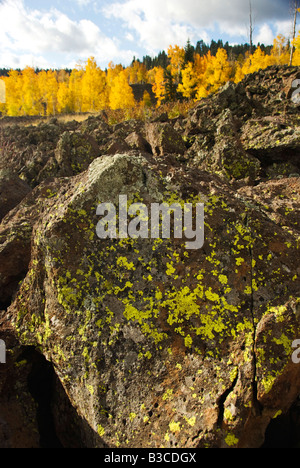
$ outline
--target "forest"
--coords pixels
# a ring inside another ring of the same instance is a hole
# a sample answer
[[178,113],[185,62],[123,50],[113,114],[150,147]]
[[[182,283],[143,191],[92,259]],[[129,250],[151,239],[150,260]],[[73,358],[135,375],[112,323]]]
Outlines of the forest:
[[144,109],[153,106],[149,93],[145,91],[142,102],[136,103],[131,85],[151,83],[158,107],[167,102],[182,101],[194,102],[214,93],[228,81],[239,82],[247,75],[272,65],[300,65],[300,33],[291,44],[283,35],[278,35],[274,40],[273,46],[266,47],[262,45],[254,46],[248,44],[231,46],[220,41],[212,41],[210,46],[199,40],[194,47],[188,39],[186,47],[169,46],[168,50],[159,53],[157,57],[144,56],[142,61],[135,58],[128,67],[110,62],[107,69],[103,70],[98,66],[94,57],[89,57],[86,62],[80,63],[72,70],[39,70],[28,66],[22,70],[0,70],[0,75],[6,86],[6,102],[0,105],[1,115],[14,116],[39,115],[46,116],[69,113],[96,112],[106,109],[128,109],[137,108]]

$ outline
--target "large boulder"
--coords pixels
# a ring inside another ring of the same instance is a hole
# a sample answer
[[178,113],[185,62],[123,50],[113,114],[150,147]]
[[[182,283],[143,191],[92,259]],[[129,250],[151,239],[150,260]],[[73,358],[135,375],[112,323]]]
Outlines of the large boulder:
[[[289,217],[283,214],[278,225],[258,203],[249,200],[247,193],[235,191],[222,179],[204,172],[175,167],[170,178],[168,168],[156,160],[133,153],[96,159],[85,173],[65,181],[46,210],[47,202],[33,230],[29,270],[7,313],[22,345],[38,348],[53,365],[66,393],[82,420],[81,429],[88,447],[257,447],[263,443],[265,430],[272,418],[289,408],[298,396],[300,385],[300,369],[292,360],[292,343],[300,334],[299,315],[296,310],[299,299],[298,228],[289,229]],[[110,202],[118,207],[119,194],[127,195],[129,203],[142,202],[149,207],[155,202],[203,202],[205,206],[205,244],[200,250],[187,250],[183,239],[99,239],[96,234],[97,223],[96,208],[99,203]],[[299,193],[295,193],[294,203],[299,207]]]
[[[62,123],[55,119],[36,126],[3,126],[0,169],[9,170],[9,181],[5,175],[1,196],[12,199],[3,210],[0,231],[0,339],[5,341],[8,361],[0,367],[0,447],[168,447],[173,448],[216,447],[261,447],[265,439],[268,446],[273,429],[292,413],[294,434],[299,434],[297,399],[300,392],[299,341],[300,337],[299,238],[300,195],[299,176],[299,108],[292,100],[292,85],[300,70],[295,67],[274,67],[249,76],[237,85],[229,83],[216,94],[196,104],[186,116],[172,119],[163,114],[149,122],[131,121],[110,125],[104,113],[81,122]],[[151,229],[145,213],[163,202],[169,205],[177,203],[175,213],[170,216],[170,236]],[[104,236],[100,213],[105,216],[108,209],[116,209],[116,219],[124,232],[124,209],[133,210],[128,220],[131,235],[117,237],[112,218],[106,217],[108,232]],[[195,207],[187,213],[182,231],[179,222],[185,204],[204,204],[204,227]],[[190,238],[193,226],[197,235],[197,244]],[[193,214],[194,219],[187,224],[186,219]]]
[[190,166],[200,168],[224,176],[228,179],[243,179],[247,178],[251,181],[264,177],[288,176],[300,172],[299,153],[300,149],[299,144],[300,121],[297,106],[291,99],[292,83],[300,76],[298,67],[273,67],[248,76],[240,84],[228,83],[217,94],[199,102],[189,113],[184,126],[184,137],[190,147],[185,154]]
[[158,122],[152,122],[146,125],[146,139],[150,145],[152,149],[152,153],[157,156],[172,154],[182,155],[186,151],[186,147],[183,139],[181,135],[174,129],[170,123],[166,122],[162,123]]
[[55,120],[48,123],[42,123],[36,126],[28,126],[17,125],[5,126],[1,131],[1,136],[3,141],[0,162],[0,168],[5,170],[9,169],[16,174],[32,188],[36,187],[41,181],[55,174],[53,169],[51,173],[47,172],[43,175],[44,168],[54,156],[54,151],[58,142],[62,129]]
[[17,205],[31,190],[30,186],[24,181],[20,179],[18,175],[8,169],[0,170],[0,222],[5,215]]
[[82,172],[87,169],[91,162],[100,155],[99,146],[95,138],[88,134],[84,134],[80,132],[64,132],[59,139],[55,152],[55,158],[59,168],[58,171],[58,175],[63,176],[71,176]]

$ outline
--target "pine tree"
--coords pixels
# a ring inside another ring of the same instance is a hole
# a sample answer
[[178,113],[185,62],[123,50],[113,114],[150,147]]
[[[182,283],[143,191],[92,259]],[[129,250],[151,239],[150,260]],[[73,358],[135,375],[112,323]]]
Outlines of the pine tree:
[[168,101],[174,101],[178,99],[179,97],[177,93],[177,89],[178,85],[174,78],[170,69],[166,69],[168,70],[164,70],[165,90],[165,99]]
[[190,39],[188,39],[185,49],[184,48],[185,52],[184,63],[187,64],[194,61],[195,48],[191,44]]

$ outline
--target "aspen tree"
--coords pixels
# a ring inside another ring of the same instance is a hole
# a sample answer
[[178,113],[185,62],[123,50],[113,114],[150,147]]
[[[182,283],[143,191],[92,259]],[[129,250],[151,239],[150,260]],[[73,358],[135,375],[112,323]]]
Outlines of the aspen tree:
[[161,67],[155,67],[153,70],[154,74],[154,78],[153,91],[157,100],[157,107],[159,107],[164,99],[165,99],[166,87],[165,89],[166,81],[165,83],[164,69]]
[[22,115],[21,108],[22,110],[22,74],[15,70],[11,70],[8,77],[4,79],[6,87],[6,105],[5,109],[8,116],[15,116]]
[[293,65],[296,66],[300,66],[300,30],[298,35],[294,42],[295,50],[293,57]]
[[168,68],[170,71],[172,76],[177,84],[178,82],[179,84],[181,71],[184,65],[185,59],[185,50],[177,45],[173,46],[169,46],[168,51],[168,57],[170,61],[170,66],[169,64]]
[[122,71],[113,79],[110,91],[109,98],[109,102],[110,106],[113,110],[120,109],[127,109],[131,108],[135,106],[135,101],[132,89],[129,84],[126,75],[125,71]]
[[104,72],[98,67],[94,57],[90,57],[87,61],[84,73],[82,77],[81,85],[82,97],[82,111],[85,112],[91,111],[91,112],[105,108],[108,103],[108,96],[106,84],[106,77]]
[[44,108],[46,115],[55,115],[57,111],[57,98],[58,88],[57,73],[54,71],[50,70],[47,72],[42,70],[37,76],[37,80],[39,89],[41,104]]
[[41,97],[40,89],[38,85],[38,77],[35,71],[32,67],[26,67],[22,72],[22,88],[21,92],[22,94],[21,98],[22,106],[22,113],[25,115],[37,115],[43,113],[43,109]]
[[182,71],[182,83],[178,85],[178,92],[180,92],[183,96],[184,97],[190,99],[194,99],[197,91],[197,87],[198,79],[195,69],[195,68],[192,62],[188,62],[186,66]]

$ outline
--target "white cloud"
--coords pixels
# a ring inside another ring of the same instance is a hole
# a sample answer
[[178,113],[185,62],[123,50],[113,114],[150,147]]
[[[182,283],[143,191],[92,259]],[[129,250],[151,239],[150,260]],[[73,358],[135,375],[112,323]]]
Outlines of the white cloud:
[[[125,3],[114,3],[104,9],[105,15],[109,18],[116,18],[120,19],[124,22],[124,26],[138,35],[141,46],[146,48],[147,53],[153,53],[159,49],[165,49],[171,44],[185,45],[188,37],[193,38],[194,34],[193,29],[187,24],[185,24],[184,18],[179,22],[174,20],[176,15],[171,1],[163,2],[156,0],[149,2],[144,2],[140,0],[129,0]],[[167,11],[164,11],[166,7]]]
[[25,7],[24,0],[9,0],[0,5],[0,37],[1,47],[0,66],[12,67],[17,62],[21,68],[25,64],[30,65],[43,66],[47,61],[45,57],[51,54],[56,56],[57,62],[74,63],[78,60],[85,60],[92,54],[102,66],[112,60],[122,57],[129,61],[136,52],[132,51],[119,51],[120,44],[116,38],[108,38],[93,21],[83,19],[76,21],[72,20],[65,14],[54,8],[48,11],[31,10]]
[[287,38],[291,38],[292,34],[292,22],[289,20],[285,20],[281,21],[275,21],[272,29],[270,24],[265,23],[261,25],[257,34],[255,35],[254,40],[255,43],[260,43],[266,45],[272,45],[274,38],[278,35],[282,35]]
[[[117,63],[129,64],[133,57],[147,54],[154,55],[160,50],[167,50],[168,46],[176,44],[184,46],[188,38],[194,43],[202,38],[205,42],[223,37],[232,42],[244,42],[248,40],[249,30],[249,0],[87,0],[68,0],[70,8],[62,7],[57,8],[45,7],[44,3],[51,4],[51,2],[41,2],[39,9],[28,8],[29,0],[0,0],[0,41],[1,47],[0,66],[14,67],[18,63],[21,68],[25,64],[41,66],[46,63],[49,67],[73,65],[79,60],[85,60],[93,54],[100,66],[105,67],[112,60]],[[266,43],[272,43],[274,38],[279,32],[285,35],[290,27],[289,12],[286,0],[252,0],[255,31],[255,40]]]
[[89,5],[92,1],[93,0],[75,0],[75,4],[76,2],[80,7],[84,7]]
[[275,23],[275,27],[276,35],[282,34],[284,36],[291,39],[293,31],[292,22],[289,20],[283,20],[281,21],[276,21]]
[[[162,49],[166,49],[169,44],[185,45],[188,37],[191,41],[212,37],[212,32],[218,30],[223,34],[232,37],[239,37],[244,41],[249,40],[249,0],[137,0],[127,0],[123,1],[117,0],[102,9],[108,18],[116,18],[123,21],[124,26],[135,32],[141,43],[148,51]],[[273,41],[274,31],[271,38],[271,28],[264,25],[269,21],[289,16],[285,0],[252,0],[253,10],[253,18],[255,25],[259,30],[258,37]]]
[[28,53],[20,55],[9,51],[1,52],[1,56],[0,67],[17,69],[18,68],[23,69],[27,66],[30,66],[34,68],[47,69],[54,67],[46,58],[40,55],[35,55]]
[[273,44],[274,36],[274,34],[271,28],[268,24],[264,23],[260,28],[258,34],[254,36],[254,43],[256,44],[261,43],[259,44],[269,45]]

